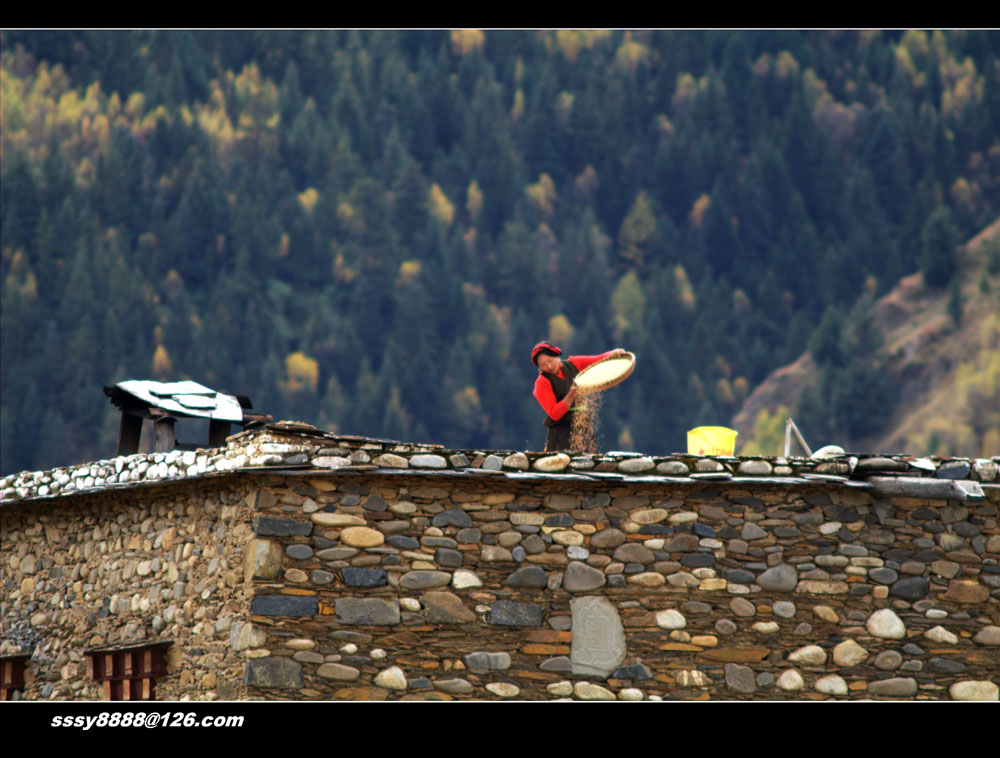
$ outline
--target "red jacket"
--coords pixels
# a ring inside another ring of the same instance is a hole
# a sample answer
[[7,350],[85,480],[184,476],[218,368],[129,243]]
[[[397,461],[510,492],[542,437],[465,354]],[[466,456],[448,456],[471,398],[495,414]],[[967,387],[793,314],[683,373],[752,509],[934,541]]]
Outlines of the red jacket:
[[[569,409],[564,400],[557,401],[551,384],[540,369],[534,387],[533,394],[547,415],[554,421],[558,421],[567,413]],[[571,356],[567,359],[579,370],[582,370],[595,363],[611,355],[612,350],[602,354],[594,356]],[[556,376],[565,378],[561,367]]]

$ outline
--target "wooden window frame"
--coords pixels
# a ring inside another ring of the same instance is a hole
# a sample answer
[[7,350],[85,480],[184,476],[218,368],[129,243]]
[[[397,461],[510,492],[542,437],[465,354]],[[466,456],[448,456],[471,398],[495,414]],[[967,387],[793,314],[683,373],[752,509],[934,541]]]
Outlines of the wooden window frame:
[[85,651],[90,677],[101,684],[104,699],[110,701],[151,701],[156,699],[156,678],[166,675],[166,649],[171,642],[147,642]]
[[31,656],[27,654],[20,655],[4,656],[0,657],[0,701],[11,701],[21,698],[14,696],[18,693],[23,694],[25,686],[25,672]]

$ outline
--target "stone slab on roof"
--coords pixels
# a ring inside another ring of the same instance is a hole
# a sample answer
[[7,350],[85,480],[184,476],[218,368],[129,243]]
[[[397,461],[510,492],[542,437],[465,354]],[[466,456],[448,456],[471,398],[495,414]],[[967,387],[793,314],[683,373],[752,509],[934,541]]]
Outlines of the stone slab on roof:
[[[226,447],[138,454],[43,471],[23,472],[0,478],[0,504],[49,499],[157,483],[193,481],[229,475],[279,473],[285,475],[411,477],[498,477],[512,481],[577,482],[627,481],[638,484],[701,484],[713,481],[729,484],[764,484],[788,486],[814,486],[819,483],[887,492],[926,491],[928,497],[973,501],[982,498],[982,487],[1000,487],[1000,457],[969,459],[847,454],[831,458],[709,457],[678,453],[658,457],[620,451],[602,454],[578,454],[554,461],[552,454],[534,451],[451,450],[439,446],[327,433],[306,425],[283,422],[229,436]],[[391,467],[378,463],[383,455],[393,463]]]

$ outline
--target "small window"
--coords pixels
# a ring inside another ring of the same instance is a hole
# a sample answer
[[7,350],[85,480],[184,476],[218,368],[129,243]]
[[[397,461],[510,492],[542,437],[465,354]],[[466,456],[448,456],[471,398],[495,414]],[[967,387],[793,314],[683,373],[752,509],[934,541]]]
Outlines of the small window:
[[87,657],[89,671],[94,680],[102,684],[104,699],[114,701],[129,701],[156,700],[155,679],[166,674],[166,663],[165,652],[169,642],[148,644],[122,646],[84,651]]
[[16,656],[6,656],[0,657],[0,701],[13,701],[21,699],[25,685],[24,680],[25,670],[31,655],[20,655]]

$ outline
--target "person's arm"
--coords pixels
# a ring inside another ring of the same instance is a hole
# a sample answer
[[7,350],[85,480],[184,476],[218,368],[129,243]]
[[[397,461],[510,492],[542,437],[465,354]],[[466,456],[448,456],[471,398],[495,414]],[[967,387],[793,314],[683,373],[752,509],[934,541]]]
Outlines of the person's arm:
[[558,421],[563,418],[574,402],[577,390],[575,383],[571,388],[569,393],[560,401],[556,401],[555,395],[550,382],[540,374],[536,380],[533,394],[546,414],[554,421]]
[[599,355],[589,356],[570,356],[569,361],[580,371],[599,361],[612,357],[616,357],[626,354],[625,350],[621,348],[617,348]]

